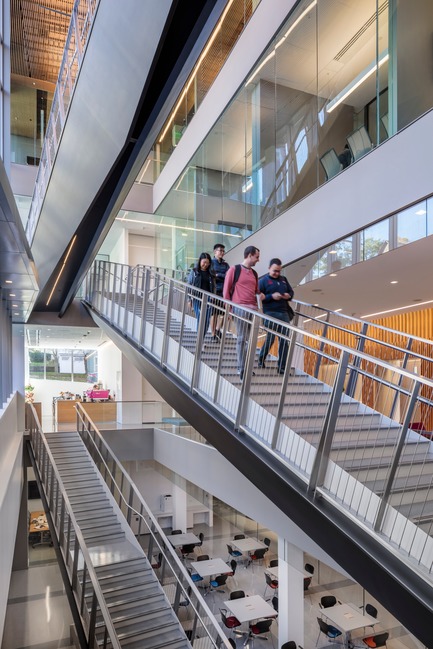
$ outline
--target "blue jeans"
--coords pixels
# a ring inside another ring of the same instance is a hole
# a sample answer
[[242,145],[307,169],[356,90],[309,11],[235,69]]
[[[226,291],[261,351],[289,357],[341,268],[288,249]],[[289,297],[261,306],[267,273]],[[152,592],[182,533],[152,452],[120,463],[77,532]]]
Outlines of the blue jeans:
[[[272,331],[268,331],[265,342],[259,354],[259,364],[264,362],[275,339],[276,334],[287,334],[287,328],[283,325],[276,325],[268,320],[264,320],[264,327],[269,327]],[[278,347],[278,371],[284,371],[286,364],[288,349],[288,342],[284,339],[279,338]],[[283,313],[277,314],[267,314],[283,322],[288,323],[290,322],[289,313]]]
[[237,360],[237,371],[240,372],[244,370],[246,355],[251,323],[241,319],[242,317],[250,319],[251,315],[243,310],[244,309],[234,307],[233,312],[234,316],[237,316],[235,321],[237,338],[236,342]]
[[[198,330],[201,310],[201,301],[194,298],[193,303],[193,307],[197,321],[197,332]],[[204,334],[206,334],[208,330],[211,313],[212,309],[208,306],[207,308],[205,326]]]

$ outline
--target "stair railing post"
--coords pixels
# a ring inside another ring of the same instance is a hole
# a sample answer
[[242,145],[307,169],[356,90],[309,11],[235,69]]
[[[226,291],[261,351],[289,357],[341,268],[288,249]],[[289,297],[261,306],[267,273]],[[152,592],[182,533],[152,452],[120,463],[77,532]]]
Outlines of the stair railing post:
[[[191,384],[191,390],[193,391],[197,389],[200,373],[201,357],[204,344],[204,338],[206,333],[205,328],[205,324],[207,321],[208,297],[207,293],[201,292],[201,301],[200,318],[198,323],[198,327],[194,360]],[[192,299],[198,299],[197,297]]]
[[136,267],[135,284],[133,298],[132,322],[132,328],[131,335],[134,339],[136,327],[137,317],[136,311],[137,307],[137,302],[139,290],[139,280],[142,274],[141,267]]
[[[223,328],[221,334],[221,338],[219,351],[218,358],[218,363],[216,371],[215,389],[214,390],[213,403],[217,403],[220,382],[222,365],[223,355],[225,348],[226,335],[229,321],[230,305],[226,303],[225,306],[225,310],[223,324]],[[220,313],[217,310],[218,318]]]
[[161,278],[158,273],[156,276],[156,285],[154,289],[154,309],[152,321],[152,325],[153,329],[152,330],[151,345],[150,350],[153,355],[155,336],[156,326],[157,310],[159,297],[159,293],[161,284]]
[[174,284],[174,280],[171,278],[169,281],[168,299],[167,304],[166,316],[164,326],[164,333],[163,344],[161,354],[161,358],[160,362],[162,367],[166,366],[167,357],[169,342],[169,338],[171,317],[171,313],[173,300]]
[[314,492],[317,487],[322,487],[330,457],[330,452],[339,410],[350,356],[349,352],[344,350],[341,354],[338,365],[335,379],[328,408],[325,417],[323,429],[320,436],[310,477],[308,489]]
[[[262,320],[260,316],[255,313],[252,317],[252,324],[244,323],[245,327],[249,327],[249,332],[247,350],[243,378],[241,385],[241,391],[238,408],[235,421],[235,430],[239,430],[245,423],[247,412],[251,383],[253,369],[255,360],[259,328],[261,324]],[[248,312],[244,315],[249,318],[252,315]]]
[[415,380],[409,400],[398,440],[395,446],[386,482],[384,486],[383,493],[374,525],[374,531],[379,532],[382,526],[386,512],[393,485],[398,468],[399,463],[403,450],[411,420],[417,403],[421,383]]
[[140,319],[140,323],[139,342],[140,346],[144,348],[144,342],[146,325],[145,314],[145,307],[147,303],[148,299],[150,282],[150,270],[146,268],[142,280],[142,302]]
[[315,367],[314,372],[314,378],[318,378],[322,357],[322,353],[326,343],[325,341],[327,333],[329,326],[330,313],[327,311],[326,318],[321,336],[322,339],[319,346],[317,353],[317,358]]
[[[109,284],[111,284],[111,289],[110,293],[111,299],[111,309],[110,320],[111,324],[114,324],[115,299],[116,284],[117,263],[113,264],[110,264]],[[112,268],[112,273],[111,271]]]
[[[346,393],[348,397],[353,397],[355,393],[357,381],[359,374],[359,368],[361,365],[361,360],[362,360],[360,355],[355,355],[354,361],[352,367],[350,371],[346,387]],[[369,323],[365,322],[362,326],[362,328],[358,336],[358,341],[355,349],[359,352],[363,352],[365,347],[366,334],[368,329]]]
[[288,342],[289,347],[287,355],[285,371],[284,372],[276,414],[275,419],[274,427],[272,435],[271,444],[272,449],[275,450],[277,446],[279,432],[281,424],[281,420],[287,391],[287,386],[290,374],[293,357],[296,344],[297,333],[295,330],[291,330],[291,335],[289,343]]
[[[406,369],[409,358],[409,353],[411,350],[413,339],[409,337],[406,347],[407,350],[404,356],[402,365],[401,366],[402,369]],[[396,389],[394,396],[392,405],[390,411],[389,418],[393,418],[395,410],[399,401],[399,394]],[[400,374],[397,384],[399,388],[402,384],[403,378],[403,374]]]
[[183,347],[182,343],[185,324],[185,320],[187,312],[189,301],[189,297],[187,288],[185,287],[183,295],[183,305],[180,330],[179,341],[178,356],[176,366],[176,373],[179,374],[180,372],[180,366],[182,354],[182,347]]
[[122,333],[125,335],[128,331],[129,301],[131,293],[131,282],[132,284],[131,275],[132,272],[130,267],[128,267],[127,272],[126,283],[125,302],[124,309],[125,309],[122,328]]

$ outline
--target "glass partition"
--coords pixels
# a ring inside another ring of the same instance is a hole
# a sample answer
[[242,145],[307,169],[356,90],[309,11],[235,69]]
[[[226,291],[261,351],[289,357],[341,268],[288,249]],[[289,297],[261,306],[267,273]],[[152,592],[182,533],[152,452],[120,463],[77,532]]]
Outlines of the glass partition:
[[[342,5],[331,0],[305,0],[298,3],[276,37],[250,72],[237,93],[180,176],[158,211],[164,215],[182,217],[199,229],[204,222],[233,224],[246,234],[261,227],[368,153],[389,137],[433,106],[432,82],[426,79],[429,57],[430,38],[424,25],[431,24],[431,6],[427,0],[417,0],[409,5],[391,0],[370,0]],[[212,250],[200,235],[194,243],[194,257],[203,250]],[[225,241],[227,250],[232,242]]]

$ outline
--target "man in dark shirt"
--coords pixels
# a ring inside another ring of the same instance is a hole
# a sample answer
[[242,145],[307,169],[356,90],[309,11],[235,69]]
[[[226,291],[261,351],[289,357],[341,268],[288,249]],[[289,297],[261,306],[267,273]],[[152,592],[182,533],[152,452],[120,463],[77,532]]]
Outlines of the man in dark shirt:
[[[215,291],[216,295],[222,297],[225,276],[229,268],[229,265],[223,258],[225,251],[224,245],[220,243],[216,243],[213,248],[214,254],[211,264],[215,279]],[[222,308],[222,304],[217,300],[216,300],[211,322],[211,330],[214,341],[219,341],[221,337],[221,329],[223,325]]]
[[[293,317],[293,312],[289,306],[289,301],[294,297],[294,292],[287,279],[281,275],[281,259],[275,258],[270,260],[268,274],[260,279],[259,284],[259,291],[265,295],[262,301],[263,309],[264,314],[287,323],[289,323]],[[259,357],[258,366],[264,368],[265,366],[265,360],[274,341],[275,335],[285,333],[286,329],[283,325],[277,325],[269,321],[265,320],[264,325],[269,328],[265,342],[260,352]],[[288,350],[288,345],[287,341],[279,338],[278,359],[278,364],[277,371],[282,375],[285,369]]]

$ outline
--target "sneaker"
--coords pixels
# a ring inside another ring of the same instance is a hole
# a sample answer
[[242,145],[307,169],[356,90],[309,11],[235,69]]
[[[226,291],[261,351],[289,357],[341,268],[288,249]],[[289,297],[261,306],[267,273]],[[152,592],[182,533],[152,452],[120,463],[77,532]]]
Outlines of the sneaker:
[[284,375],[285,371],[285,369],[277,369],[277,373],[281,375]]
[[222,334],[220,330],[216,330],[215,333],[215,335],[220,341],[222,337]]
[[215,342],[220,342],[220,337],[219,339],[218,334],[217,336],[216,334],[212,336],[212,341]]
[[259,360],[258,363],[258,368],[263,369],[267,368],[266,367],[264,361]]
[[[239,375],[241,380],[242,381],[244,377],[244,370],[240,370],[242,371],[238,372]],[[255,376],[255,372],[253,370],[252,375],[253,376]]]

